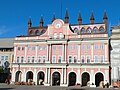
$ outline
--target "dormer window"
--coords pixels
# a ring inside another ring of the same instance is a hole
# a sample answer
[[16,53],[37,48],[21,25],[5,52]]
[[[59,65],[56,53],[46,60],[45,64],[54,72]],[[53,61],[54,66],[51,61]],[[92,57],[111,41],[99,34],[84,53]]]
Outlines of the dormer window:
[[91,33],[91,30],[89,29],[88,28],[87,33]]
[[64,37],[63,33],[60,33],[59,36],[60,39],[63,39]]

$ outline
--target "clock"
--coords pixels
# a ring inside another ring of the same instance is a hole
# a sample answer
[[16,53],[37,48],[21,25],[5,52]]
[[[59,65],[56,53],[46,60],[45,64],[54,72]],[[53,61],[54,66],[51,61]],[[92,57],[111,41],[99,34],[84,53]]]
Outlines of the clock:
[[58,28],[56,29],[61,28],[62,24],[61,22],[57,22],[55,25],[55,28]]

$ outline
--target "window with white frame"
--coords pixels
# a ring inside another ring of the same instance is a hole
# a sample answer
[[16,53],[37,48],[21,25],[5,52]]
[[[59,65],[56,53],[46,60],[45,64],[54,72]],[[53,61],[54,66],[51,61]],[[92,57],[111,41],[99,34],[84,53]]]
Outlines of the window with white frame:
[[81,48],[83,51],[85,47],[84,46],[83,44],[81,47]]
[[58,63],[62,63],[61,62],[62,57],[60,55],[58,58]]
[[40,47],[37,49],[42,50],[42,46],[38,46]]
[[46,60],[46,56],[43,56],[43,62],[44,64]]
[[73,62],[72,61],[72,56],[69,56],[69,63]]
[[90,63],[90,56],[87,56],[87,63]]
[[24,51],[24,49],[26,48],[22,47],[22,51]]
[[98,56],[94,56],[96,64],[98,61]]
[[104,45],[102,43],[100,46],[101,51],[102,50],[104,49]]
[[23,63],[24,59],[24,57],[21,57],[21,63]]
[[20,51],[20,47],[18,47],[18,51]]
[[19,61],[19,57],[17,57],[17,64]]
[[54,33],[54,39],[57,39],[58,37],[57,33]]
[[39,55],[38,60],[39,64],[41,61],[41,57]]
[[8,56],[5,56],[5,61],[8,61]]
[[32,50],[35,50],[35,46],[32,46]]
[[52,63],[55,63],[56,61],[56,57],[54,55],[52,58]]
[[28,50],[32,49],[30,48],[32,47],[28,46]]
[[94,49],[97,50],[98,49],[98,45],[94,45]]
[[30,63],[30,57],[28,57],[28,63]]
[[62,48],[62,46],[58,46],[58,49],[61,50]]
[[87,50],[90,50],[90,45],[87,45]]
[[82,63],[84,63],[84,56],[82,56]]
[[102,56],[100,56],[100,62],[102,63],[104,61],[104,57]]
[[36,58],[32,57],[32,63],[34,63],[34,59]]
[[68,48],[70,50],[72,50],[72,45],[69,45]]
[[61,32],[59,35],[60,40],[61,39],[65,37],[64,36]]
[[56,46],[53,46],[53,50],[56,50]]
[[1,61],[4,60],[4,56],[1,56]]
[[74,50],[77,50],[78,48],[78,46],[76,45],[74,45]]
[[74,63],[78,62],[77,61],[77,57],[75,55],[74,57]]
[[45,47],[44,45],[43,50],[46,50],[46,46]]

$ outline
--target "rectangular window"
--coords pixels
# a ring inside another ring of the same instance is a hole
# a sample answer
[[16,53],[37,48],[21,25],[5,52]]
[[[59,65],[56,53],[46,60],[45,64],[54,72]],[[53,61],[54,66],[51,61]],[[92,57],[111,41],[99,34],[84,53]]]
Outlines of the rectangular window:
[[58,46],[58,49],[61,50],[62,50],[62,46]]
[[28,57],[28,63],[30,63],[30,57]]
[[45,55],[44,57],[43,55],[43,63],[45,63],[46,59]]
[[69,63],[73,62],[72,61],[72,56],[69,56]]
[[32,49],[30,48],[32,47],[28,46],[28,50]]
[[8,56],[5,56],[5,60],[8,61]]
[[56,46],[53,46],[53,50],[56,50]]
[[45,47],[44,45],[43,50],[46,50],[46,46]]
[[37,49],[42,50],[42,46],[38,46],[40,47]]
[[33,45],[32,50],[35,50],[35,47]]
[[18,47],[19,52],[20,51],[20,47]]
[[90,63],[90,56],[87,56],[87,63]]
[[4,60],[4,56],[1,56],[1,60]]
[[32,63],[34,63],[34,57],[32,57]]
[[22,51],[26,48],[22,47]]
[[23,63],[24,59],[24,57],[21,57],[21,63]]
[[19,57],[17,57],[17,64],[19,61]]
[[52,63],[55,63],[56,61],[56,57],[54,55],[52,58]]
[[60,55],[58,58],[58,62],[61,63],[61,59],[62,59]]
[[83,46],[82,44],[81,49],[84,50],[84,45]]
[[72,50],[72,45],[69,45],[68,48],[70,50]]
[[84,56],[82,56],[82,63],[84,63]]
[[94,49],[97,50],[98,49],[98,45],[94,45]]
[[78,62],[77,61],[77,57],[75,55],[74,57],[74,63]]
[[100,45],[100,49],[103,50],[104,48],[104,46],[102,45]]
[[41,57],[39,55],[38,60],[39,64],[41,61]]
[[95,58],[95,62],[98,62],[98,56],[93,57]]
[[90,45],[87,45],[87,50],[90,50]]
[[104,58],[102,57],[104,56],[100,56],[100,62],[102,63]]
[[77,50],[78,48],[78,46],[76,45],[74,45],[74,50]]

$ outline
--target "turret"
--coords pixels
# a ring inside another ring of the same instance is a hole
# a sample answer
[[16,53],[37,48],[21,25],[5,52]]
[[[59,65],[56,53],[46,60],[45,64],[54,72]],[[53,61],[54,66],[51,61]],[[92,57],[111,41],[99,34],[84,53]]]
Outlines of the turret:
[[43,27],[44,21],[43,23],[43,18],[41,16],[40,23],[40,27]]
[[90,18],[90,23],[93,24],[94,24],[94,18],[93,11]]
[[56,19],[55,16],[56,15],[53,15],[52,22]]
[[29,18],[28,23],[28,30],[32,25],[31,18]]
[[78,15],[78,23],[79,25],[82,24],[82,18],[80,12]]

